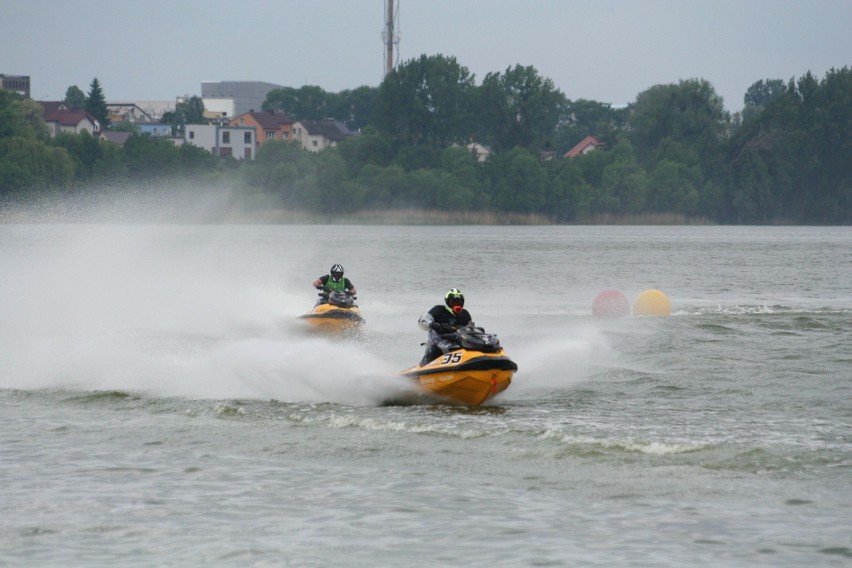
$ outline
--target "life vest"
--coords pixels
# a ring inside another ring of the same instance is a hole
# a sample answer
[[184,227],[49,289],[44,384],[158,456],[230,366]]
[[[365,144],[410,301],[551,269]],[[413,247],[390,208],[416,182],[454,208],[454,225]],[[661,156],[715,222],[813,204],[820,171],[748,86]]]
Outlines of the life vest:
[[328,291],[346,291],[346,281],[345,277],[341,277],[340,281],[335,281],[330,273],[324,287]]

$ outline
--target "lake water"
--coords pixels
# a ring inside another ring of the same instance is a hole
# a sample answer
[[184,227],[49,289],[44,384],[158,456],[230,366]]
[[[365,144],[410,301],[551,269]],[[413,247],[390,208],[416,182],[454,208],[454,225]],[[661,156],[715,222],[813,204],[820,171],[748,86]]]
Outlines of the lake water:
[[[851,566],[852,550],[852,228],[791,227],[515,227],[62,225],[0,225],[0,566],[654,566]],[[404,403],[411,389],[396,373],[420,359],[424,337],[415,321],[451,287],[462,288],[475,323],[496,334],[520,368],[510,388],[483,408]],[[357,287],[367,330],[344,343],[306,334],[296,316],[311,309],[316,295],[309,283],[339,261]],[[631,302],[646,288],[664,291],[672,305],[672,316],[598,320],[590,315],[594,297],[606,288],[619,288]]]

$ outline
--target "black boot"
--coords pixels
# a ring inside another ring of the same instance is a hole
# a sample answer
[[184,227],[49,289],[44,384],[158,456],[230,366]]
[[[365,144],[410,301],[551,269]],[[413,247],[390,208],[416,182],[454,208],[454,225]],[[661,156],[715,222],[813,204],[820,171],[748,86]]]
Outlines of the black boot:
[[436,346],[431,345],[427,347],[423,357],[420,362],[419,366],[424,366],[434,359],[440,355],[442,351]]

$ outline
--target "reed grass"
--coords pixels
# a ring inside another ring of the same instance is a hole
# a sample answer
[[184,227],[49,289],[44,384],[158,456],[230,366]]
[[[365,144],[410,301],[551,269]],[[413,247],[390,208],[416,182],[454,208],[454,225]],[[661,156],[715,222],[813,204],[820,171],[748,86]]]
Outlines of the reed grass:
[[225,222],[240,223],[279,224],[347,224],[380,225],[549,225],[563,224],[584,225],[708,225],[715,224],[703,217],[690,217],[676,213],[616,214],[596,214],[577,222],[567,223],[560,223],[550,216],[527,213],[505,213],[481,211],[456,211],[409,209],[367,210],[343,214],[325,215],[281,209],[262,209],[241,212],[230,216]]

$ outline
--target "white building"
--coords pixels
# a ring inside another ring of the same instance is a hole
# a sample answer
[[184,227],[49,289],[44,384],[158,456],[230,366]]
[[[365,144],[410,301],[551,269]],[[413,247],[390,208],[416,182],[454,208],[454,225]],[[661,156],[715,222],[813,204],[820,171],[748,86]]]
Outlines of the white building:
[[293,140],[301,145],[302,148],[313,152],[318,152],[326,148],[336,146],[339,142],[348,137],[356,135],[356,133],[349,130],[342,122],[331,119],[321,120],[309,120],[305,119],[293,123]]
[[62,107],[54,110],[44,118],[52,137],[55,137],[61,133],[79,134],[85,131],[94,136],[98,136],[101,131],[101,125],[94,117],[84,110],[75,109],[73,110],[65,109],[63,103]]
[[230,99],[234,105],[233,112],[227,116],[231,118],[249,112],[260,111],[270,90],[284,88],[280,85],[258,81],[201,81],[201,97],[205,100],[205,109],[212,110],[208,99]]
[[205,114],[208,118],[224,118],[229,120],[236,116],[236,106],[234,98],[202,98],[203,104],[204,104]]
[[251,127],[199,124],[187,124],[184,130],[184,143],[203,148],[216,156],[251,160],[255,159],[256,137],[256,130]]

